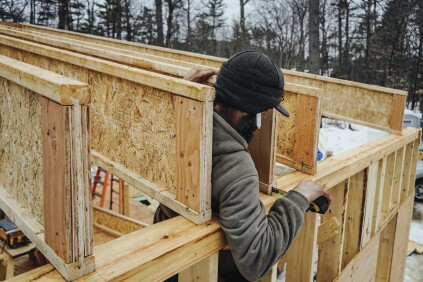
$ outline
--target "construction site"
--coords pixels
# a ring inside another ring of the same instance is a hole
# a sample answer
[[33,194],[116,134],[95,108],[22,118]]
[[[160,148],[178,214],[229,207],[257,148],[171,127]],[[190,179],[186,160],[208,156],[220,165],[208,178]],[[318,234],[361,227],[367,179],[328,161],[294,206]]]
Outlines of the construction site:
[[[216,76],[211,77],[204,85],[182,79],[195,65],[219,69],[226,59],[32,25],[0,22],[0,208],[31,242],[32,250],[37,249],[48,263],[17,276],[6,266],[6,279],[13,281],[75,280],[80,281],[163,281],[179,273],[179,281],[218,281],[218,252],[228,245],[217,216],[211,210],[211,184],[214,86]],[[311,180],[323,186],[334,198],[326,214],[306,212],[303,226],[287,251],[261,281],[276,281],[277,272],[284,272],[286,281],[403,281],[414,201],[414,189],[421,136],[421,129],[402,128],[407,92],[371,85],[282,69],[285,79],[285,99],[282,105],[291,113],[288,119],[270,109],[248,148],[259,174],[261,200],[267,209],[303,180]],[[319,135],[322,116],[387,132],[385,136],[340,154],[317,161]],[[180,216],[152,225],[153,208],[129,203],[133,196],[140,196],[133,191],[143,193],[138,202],[158,202],[177,212]],[[143,212],[146,218],[133,216]]]

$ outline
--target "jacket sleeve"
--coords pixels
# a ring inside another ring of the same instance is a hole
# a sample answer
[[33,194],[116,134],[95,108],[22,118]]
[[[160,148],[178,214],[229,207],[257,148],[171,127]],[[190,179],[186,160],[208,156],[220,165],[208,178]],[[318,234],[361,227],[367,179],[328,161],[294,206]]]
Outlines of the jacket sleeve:
[[220,223],[226,237],[239,270],[244,277],[249,280],[256,280],[263,276],[277,261],[283,254],[291,243],[297,233],[303,222],[304,214],[309,205],[308,200],[302,195],[295,191],[291,191],[285,196],[277,200],[271,208],[267,217],[264,206],[259,199],[258,194],[258,189],[259,185],[257,176],[250,175],[238,180],[230,186],[225,188],[220,195],[219,200],[219,213]]

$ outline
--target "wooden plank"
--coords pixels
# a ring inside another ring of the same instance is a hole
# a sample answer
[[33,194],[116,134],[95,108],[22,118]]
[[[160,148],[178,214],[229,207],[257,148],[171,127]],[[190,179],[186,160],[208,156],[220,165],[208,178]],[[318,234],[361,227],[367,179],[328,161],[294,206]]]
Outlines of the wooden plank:
[[349,178],[349,183],[347,199],[348,199],[346,210],[343,243],[343,253],[342,258],[341,269],[344,269],[346,266],[359,251],[360,249],[360,242],[362,226],[363,210],[363,199],[366,189],[367,176],[365,171],[362,171]]
[[376,281],[393,281],[390,278],[393,250],[394,241],[397,222],[397,214],[392,218],[392,219],[388,221],[387,225],[381,230],[379,247],[377,268],[376,277]]
[[120,214],[114,212],[110,210],[108,210],[95,206],[94,207],[93,218],[93,222],[108,228],[116,231],[122,234],[128,234],[132,232],[136,231],[148,226],[148,224],[136,220]]
[[393,95],[392,98],[392,105],[389,123],[390,128],[395,129],[399,131],[403,130],[402,129],[404,117],[404,111],[406,100],[406,96],[404,95]]
[[277,125],[276,110],[271,109],[262,114],[262,124],[261,128],[254,132],[254,136],[251,142],[248,147],[256,168],[258,172],[260,182],[269,185],[262,185],[266,188],[259,190],[270,195],[271,191],[271,184],[273,183],[274,175],[274,169],[276,153],[276,131]]
[[405,200],[403,205],[399,208],[398,213],[397,223],[395,233],[395,237],[393,245],[392,264],[390,275],[391,281],[403,281],[404,279],[406,259],[406,253],[408,245],[409,239],[410,227],[411,223],[414,204],[414,199],[413,194],[410,194],[408,198]]
[[206,258],[192,266],[179,273],[178,277],[178,281],[182,281],[192,282],[196,281],[213,282],[218,281],[218,253],[215,253],[210,256]]
[[313,281],[313,255],[315,251],[317,239],[317,213],[306,212],[304,219],[304,223],[292,243],[287,252],[287,260],[286,281]]
[[416,171],[417,163],[418,161],[419,147],[421,140],[421,129],[420,132],[420,136],[418,139],[414,140],[413,157],[413,159],[411,169],[409,185],[407,195],[411,194],[410,193],[414,194],[415,187]]
[[386,171],[384,183],[384,189],[382,201],[382,212],[386,214],[390,212],[391,206],[392,189],[395,170],[396,154],[397,153],[393,152],[387,157]]
[[0,207],[17,226],[18,226],[37,248],[54,266],[67,280],[74,280],[90,272],[94,271],[95,265],[93,256],[88,256],[80,261],[67,264],[59,257],[49,245],[45,243],[44,239],[45,235],[43,226],[16,201],[7,193],[5,187],[0,187]]
[[414,158],[414,142],[410,142],[405,148],[405,154],[404,167],[402,177],[403,181],[402,182],[400,196],[400,202],[402,202],[408,197],[409,187],[412,182],[414,186],[414,179],[411,178],[413,163],[417,161]]
[[31,65],[0,55],[0,76],[6,79],[14,82],[62,105],[72,105],[76,103],[81,104],[88,104],[90,101],[89,89],[87,84]]
[[181,97],[177,97],[175,102],[176,112],[176,148],[177,152],[176,171],[176,200],[194,210],[200,212],[204,207],[200,203],[205,194],[201,193],[207,183],[200,183],[201,172],[201,140],[203,135],[201,130],[202,126],[204,111],[204,105],[197,101],[191,100]]
[[74,262],[73,251],[72,232],[71,207],[72,203],[68,197],[69,189],[65,179],[68,175],[66,173],[66,121],[66,109],[58,104],[45,98],[41,98],[41,105],[43,150],[44,184],[44,217],[45,241],[53,250],[53,251],[67,263]]
[[[333,281],[338,275],[341,269],[342,241],[344,227],[343,224],[337,228],[338,234],[337,234],[329,240],[325,240],[319,244],[318,268],[317,273],[317,281]],[[333,202],[329,208],[328,212],[321,217],[322,223],[328,222],[332,219],[336,219],[342,223],[345,221],[345,208],[348,185],[348,181],[344,181],[329,190],[333,198]]]
[[405,146],[397,150],[396,154],[395,171],[394,175],[392,191],[391,206],[399,205],[401,197],[401,190],[402,185],[404,168],[405,154],[405,150]]
[[8,36],[0,35],[0,45],[16,48],[31,53],[36,54],[60,61],[68,63],[88,69],[117,77],[166,91],[185,97],[201,101],[212,101],[214,98],[214,90],[209,86],[199,84],[176,78],[131,67],[97,58],[84,55],[39,44],[26,41]]
[[377,162],[371,165],[366,171],[367,177],[366,190],[365,197],[363,221],[362,225],[360,245],[360,249],[363,249],[370,239],[372,234],[372,225],[373,220],[374,210],[377,209],[377,205],[375,205],[376,197],[376,188],[378,179],[378,175],[379,163]]
[[373,281],[375,280],[376,268],[378,256],[380,234],[379,233],[371,239],[364,249],[355,256],[342,272],[334,281],[345,281],[354,282]]
[[379,231],[379,225],[381,218],[382,204],[384,189],[384,182],[385,178],[386,170],[387,157],[385,156],[383,159],[379,160],[378,165],[378,172],[376,188],[375,195],[375,200],[374,204],[373,213],[372,227],[371,236]]
[[319,225],[318,231],[317,244],[319,245],[328,240],[332,238],[340,233],[340,230],[339,230],[342,225],[341,221],[336,217],[332,217],[332,218]]

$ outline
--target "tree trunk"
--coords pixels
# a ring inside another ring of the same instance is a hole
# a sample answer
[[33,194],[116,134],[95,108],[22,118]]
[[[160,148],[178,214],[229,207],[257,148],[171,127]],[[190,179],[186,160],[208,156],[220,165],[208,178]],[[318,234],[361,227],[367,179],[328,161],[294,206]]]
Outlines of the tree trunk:
[[241,38],[241,49],[245,49],[247,46],[247,36],[245,24],[245,5],[250,1],[248,0],[240,0],[240,20]]
[[156,12],[157,33],[157,45],[160,46],[164,46],[164,38],[163,27],[162,8],[162,0],[155,0]]
[[320,67],[319,34],[319,0],[309,0],[309,72],[313,74],[319,74]]
[[69,6],[69,1],[67,0],[59,0],[58,14],[59,18],[58,27],[59,29],[63,29],[68,30],[69,28],[69,20],[68,16],[69,16],[68,10]]

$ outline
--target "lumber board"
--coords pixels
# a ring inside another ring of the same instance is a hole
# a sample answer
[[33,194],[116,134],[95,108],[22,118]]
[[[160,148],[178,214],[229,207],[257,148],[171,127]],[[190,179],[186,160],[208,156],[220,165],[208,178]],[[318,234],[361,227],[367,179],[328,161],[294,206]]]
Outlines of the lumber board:
[[46,98],[41,98],[41,117],[42,131],[44,183],[43,187],[44,191],[44,206],[43,213],[44,217],[45,241],[53,250],[53,251],[67,263],[74,262],[73,251],[73,244],[72,240],[73,232],[71,215],[72,213],[72,206],[71,191],[68,190],[70,185],[69,165],[67,163],[69,152],[67,152],[66,129],[69,131],[67,116],[67,109],[56,103]]
[[394,153],[389,154],[387,158],[386,171],[384,183],[384,187],[382,201],[382,213],[387,214],[393,206],[391,202],[394,179],[396,163],[396,152],[392,152]]
[[0,207],[8,216],[24,233],[44,256],[48,259],[67,281],[74,280],[84,275],[93,271],[95,266],[94,256],[88,256],[79,261],[67,264],[58,256],[50,246],[45,243],[45,238],[44,227],[24,208],[16,201],[15,201],[11,195],[7,193],[5,188],[0,186]]
[[320,92],[318,88],[303,87],[296,85],[287,83],[285,90],[285,99],[282,103],[291,115],[288,118],[278,114],[277,156],[276,160],[281,163],[287,165],[305,173],[312,174],[316,173],[316,163],[320,121]]
[[420,137],[414,141],[413,152],[413,157],[411,169],[409,185],[407,194],[408,196],[411,192],[413,194],[415,190],[415,189],[416,169],[418,160],[419,150],[419,146],[421,142],[422,138],[421,137],[421,133],[422,133],[421,129],[419,130],[420,136]]
[[409,189],[410,185],[411,182],[414,187],[414,178],[411,178],[412,174],[412,172],[413,162],[417,162],[414,157],[414,142],[412,142],[405,147],[405,152],[404,167],[402,177],[403,179],[401,187],[400,196],[400,202],[403,202],[408,196]]
[[391,281],[390,278],[391,269],[393,256],[393,247],[395,238],[395,234],[398,216],[398,214],[394,212],[395,216],[392,219],[388,221],[387,225],[381,230],[380,237],[380,243],[378,255],[378,260],[376,276],[376,281]]
[[362,226],[363,212],[363,198],[366,191],[367,171],[363,170],[349,178],[348,183],[346,210],[344,225],[343,247],[343,251],[341,265],[341,269],[344,269],[346,266],[360,250],[360,243]]
[[259,176],[259,181],[264,184],[259,190],[270,195],[271,189],[274,177],[274,169],[276,157],[276,152],[275,148],[276,142],[276,131],[277,125],[276,110],[271,109],[262,114],[262,124],[261,128],[255,131],[253,139],[248,146],[251,156],[253,160]]
[[363,217],[361,232],[360,249],[363,249],[370,239],[372,234],[372,224],[374,212],[374,209],[378,207],[375,205],[376,199],[376,188],[378,179],[378,175],[379,163],[375,162],[366,169],[367,181],[366,185],[366,189],[364,198]]
[[390,275],[391,281],[403,281],[405,272],[405,265],[406,261],[405,259],[408,245],[410,229],[414,204],[414,198],[412,192],[401,206],[398,211],[397,216],[397,221],[395,233],[395,237],[393,245],[393,251],[391,264],[392,264]]
[[318,239],[319,249],[317,277],[317,281],[332,281],[339,275],[341,268],[342,246],[342,239],[344,230],[345,212],[345,208],[348,185],[348,181],[344,181],[329,190],[329,191],[333,198],[333,202],[329,208],[328,212],[321,217],[321,226],[327,222],[329,222],[334,219],[341,223],[337,228],[338,233],[329,239],[321,242]]
[[375,198],[373,210],[373,214],[372,227],[371,236],[375,235],[379,229],[379,224],[381,219],[382,205],[383,196],[384,190],[384,181],[386,172],[386,168],[387,158],[385,155],[378,163],[378,171],[376,188],[375,193]]
[[365,248],[355,256],[342,272],[337,278],[330,281],[346,281],[353,282],[374,281],[376,273],[376,267],[377,263],[379,246],[380,235],[379,233],[370,240]]
[[306,212],[304,216],[304,224],[298,232],[286,254],[287,265],[286,276],[286,281],[313,281],[313,255],[315,252],[318,231],[317,214],[310,212]]
[[211,282],[218,281],[218,253],[215,253],[192,266],[179,273],[178,277],[178,281],[187,282],[193,282],[198,281]]
[[148,226],[148,224],[117,213],[100,207],[94,206],[93,211],[93,223],[97,224],[124,235],[144,228]]
[[403,179],[404,167],[405,155],[405,151],[406,147],[405,146],[397,150],[396,154],[395,171],[393,179],[392,195],[391,202],[391,206],[399,205],[401,198],[401,190]]
[[0,76],[10,81],[12,81],[43,96],[63,105],[84,104],[88,104],[90,101],[89,89],[87,84],[61,75],[56,73],[39,68],[5,56],[0,55]]

